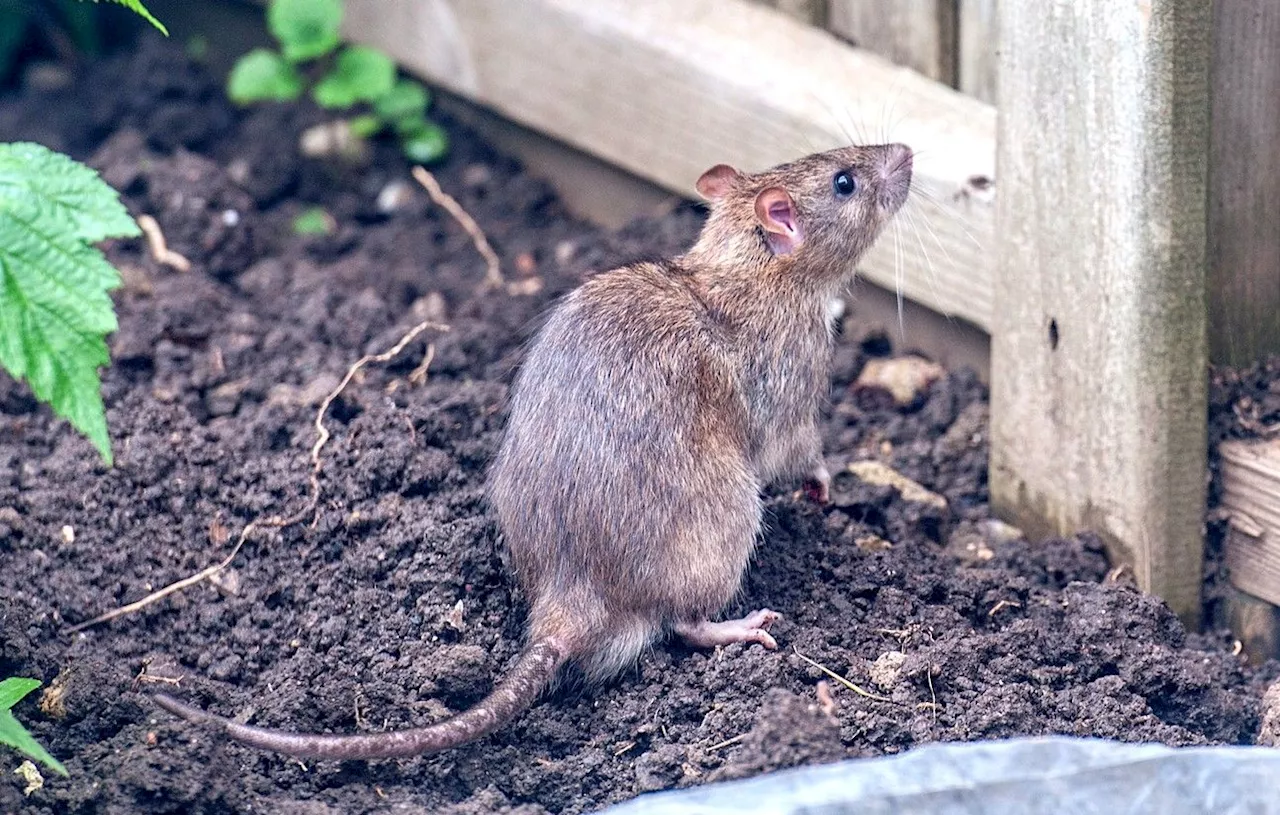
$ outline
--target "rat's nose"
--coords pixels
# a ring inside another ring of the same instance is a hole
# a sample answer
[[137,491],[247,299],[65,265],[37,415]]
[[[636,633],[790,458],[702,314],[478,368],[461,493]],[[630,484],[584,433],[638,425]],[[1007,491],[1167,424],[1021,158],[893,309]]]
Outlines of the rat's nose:
[[913,151],[907,145],[899,143],[884,145],[885,156],[882,166],[882,178],[889,179],[901,173],[909,181],[913,166]]
[[883,146],[883,155],[880,167],[880,190],[879,201],[881,208],[890,213],[895,212],[905,201],[909,192],[913,166],[913,151],[905,144],[895,143]]

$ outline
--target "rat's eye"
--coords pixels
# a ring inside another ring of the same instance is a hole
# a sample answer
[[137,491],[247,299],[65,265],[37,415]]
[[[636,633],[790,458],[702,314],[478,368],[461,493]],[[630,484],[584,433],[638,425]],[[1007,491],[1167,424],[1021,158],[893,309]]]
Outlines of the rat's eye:
[[857,187],[856,181],[852,174],[843,170],[836,173],[833,179],[833,187],[838,197],[847,197],[851,195],[856,191]]

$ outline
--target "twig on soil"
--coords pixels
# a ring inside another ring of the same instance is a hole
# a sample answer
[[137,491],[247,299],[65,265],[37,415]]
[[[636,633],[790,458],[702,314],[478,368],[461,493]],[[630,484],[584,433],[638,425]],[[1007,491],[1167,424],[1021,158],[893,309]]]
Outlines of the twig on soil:
[[502,288],[506,286],[506,282],[501,272],[500,261],[483,232],[471,216],[453,197],[444,192],[432,174],[420,166],[415,166],[412,171],[413,176],[425,189],[433,201],[447,211],[471,237],[477,250],[487,262],[487,267],[484,288]]
[[176,687],[181,686],[182,677],[172,677],[147,674],[145,666],[142,671],[134,677],[132,684],[134,689],[143,684],[164,684]]
[[926,669],[926,678],[931,697],[930,705],[932,716],[932,726],[937,727],[937,712],[940,706],[937,702],[935,690],[932,681],[932,672],[933,666],[929,665]]
[[318,436],[310,455],[312,466],[309,478],[310,495],[305,506],[287,518],[276,516],[265,519],[255,519],[245,526],[231,552],[221,561],[133,602],[68,628],[66,633],[74,633],[137,611],[170,595],[217,575],[232,563],[250,534],[256,527],[283,528],[299,522],[318,507],[321,493],[319,478],[323,463],[320,454],[331,435],[324,423],[326,412],[362,367],[372,362],[384,363],[394,358],[421,333],[429,328],[447,332],[450,327],[433,321],[423,321],[413,327],[390,349],[380,354],[364,356],[350,367],[338,386],[325,397],[318,410],[314,423]]
[[305,510],[288,519],[272,518],[260,521],[256,519],[245,526],[229,555],[221,561],[194,574],[166,586],[136,601],[117,608],[84,622],[77,624],[66,629],[66,633],[72,634],[80,631],[138,611],[170,595],[215,575],[230,565],[242,547],[250,532],[258,526],[280,527],[295,523],[309,511]]
[[435,346],[432,342],[428,347],[421,362],[407,377],[408,381],[415,385],[420,386],[425,383],[428,369],[435,356]]
[[821,671],[837,682],[861,696],[868,699],[894,704],[893,700],[870,692],[860,687],[845,677],[802,654],[793,647],[793,652],[802,660]]
[[[434,329],[442,332],[450,330],[449,326],[430,320],[424,320],[411,328],[393,347],[382,353],[374,355],[365,355],[350,367],[341,381],[325,398],[318,409],[314,424],[317,434],[317,439],[311,451],[312,471],[310,477],[312,496],[309,509],[318,505],[319,497],[319,474],[322,468],[320,453],[331,435],[324,423],[325,415],[332,404],[363,366],[373,362],[384,363],[399,355],[410,342],[427,329]],[[434,345],[429,347],[424,364],[419,366],[425,379],[425,365],[429,363],[434,356]]]
[[[388,350],[379,354],[363,356],[351,366],[339,384],[327,395],[318,409],[314,423],[317,438],[310,455],[312,466],[308,481],[310,494],[306,504],[297,512],[284,519],[278,516],[250,521],[242,530],[232,551],[221,561],[133,602],[68,628],[66,633],[74,633],[140,610],[166,597],[218,574],[232,563],[252,531],[258,527],[283,528],[297,523],[318,508],[320,499],[319,475],[322,468],[321,451],[331,436],[323,421],[329,408],[362,367],[373,362],[387,362],[401,353],[407,345],[426,330],[448,331],[450,326],[431,320],[424,320],[412,327]],[[474,219],[450,196],[442,190],[432,175],[421,167],[414,167],[413,175],[424,187],[435,202],[445,208],[471,237],[476,249],[488,263],[486,286],[505,286],[498,257]],[[140,226],[147,235],[158,260],[167,251],[158,224],[151,218],[151,228],[141,223],[146,216],[140,216]],[[410,381],[419,384],[425,380],[427,368],[434,358],[435,348],[433,343],[428,348],[423,360],[409,376]]]
[[740,742],[748,735],[744,733],[718,743],[707,748],[707,752],[715,752],[726,747],[731,746]]
[[880,633],[898,640],[900,643],[905,641],[910,637],[912,632],[907,629],[896,629],[880,628],[873,631]]
[[136,217],[136,222],[146,238],[152,257],[159,263],[170,266],[180,272],[189,272],[192,264],[186,257],[168,248],[163,232],[155,218],[145,213]]
[[1014,601],[1002,599],[993,606],[988,612],[987,617],[994,617],[997,613],[1006,608],[1021,608],[1021,603]]

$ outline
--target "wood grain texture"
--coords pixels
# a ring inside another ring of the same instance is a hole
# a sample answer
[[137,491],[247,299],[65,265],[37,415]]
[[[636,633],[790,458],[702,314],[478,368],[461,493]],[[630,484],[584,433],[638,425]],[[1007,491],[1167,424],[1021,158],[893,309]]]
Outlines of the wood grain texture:
[[908,143],[918,151],[912,199],[892,229],[862,261],[859,272],[877,285],[901,289],[909,299],[987,330],[992,319],[992,195],[971,191],[973,178],[994,178],[995,109],[769,9],[738,0],[357,0],[348,0],[345,30],[349,37],[381,47],[409,70],[534,129],[553,136],[678,193],[693,196],[693,183],[706,168],[723,161],[756,171],[801,155],[855,141],[890,138]]
[[1095,530],[1107,540],[1114,554],[1132,565],[1141,587],[1161,596],[1189,624],[1199,622],[1206,459],[1206,160],[1208,145],[1209,5],[1199,0],[1155,0],[1131,4],[1102,0],[1000,3],[998,270],[1000,301],[993,332],[991,494],[996,509],[1030,532]]
[[1225,549],[1231,584],[1250,595],[1280,606],[1280,440],[1246,441],[1231,440],[1220,444],[1222,486],[1221,507],[1229,513],[1230,532]]
[[996,98],[998,33],[997,28],[997,0],[959,0],[958,21],[957,87],[963,92],[985,102],[995,104]]
[[752,2],[774,8],[783,13],[800,21],[823,28],[827,26],[829,12],[827,0],[749,0]]
[[1211,359],[1220,364],[1247,365],[1266,355],[1280,352],[1280,163],[1280,3],[1273,0],[1236,0],[1213,3],[1214,45],[1212,111],[1213,126],[1210,159],[1210,319]]
[[1231,587],[1224,597],[1228,621],[1234,634],[1242,643],[1251,661],[1257,663],[1268,658],[1280,658],[1280,440],[1258,441],[1230,440],[1219,445],[1221,464],[1221,508],[1228,513],[1228,532],[1224,546]]
[[956,86],[956,0],[895,0],[891,4],[880,0],[831,0],[829,23],[831,30],[850,39],[860,47],[873,51],[898,64],[909,67],[928,77],[952,86]]

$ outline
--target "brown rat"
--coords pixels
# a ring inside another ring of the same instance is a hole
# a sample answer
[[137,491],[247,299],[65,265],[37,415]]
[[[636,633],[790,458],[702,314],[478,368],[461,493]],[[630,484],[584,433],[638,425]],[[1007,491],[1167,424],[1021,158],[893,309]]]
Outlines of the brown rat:
[[751,175],[720,164],[701,175],[696,188],[710,203],[710,213],[696,245],[674,260],[640,263],[597,275],[560,301],[535,339],[514,383],[506,435],[489,475],[488,491],[521,585],[529,598],[528,647],[492,693],[471,709],[428,727],[387,733],[343,735],[289,733],[242,725],[156,694],[160,706],[191,721],[216,723],[236,741],[298,757],[365,759],[413,756],[447,749],[483,736],[512,720],[553,683],[560,667],[573,660],[592,681],[605,681],[633,662],[648,645],[668,630],[698,648],[745,641],[777,647],[767,628],[780,616],[766,608],[734,621],[709,621],[735,596],[761,530],[761,488],[774,480],[806,475],[824,501],[830,478],[823,461],[816,420],[827,387],[832,332],[826,304],[851,280],[855,263],[908,196],[913,153],[902,144],[837,148]]

